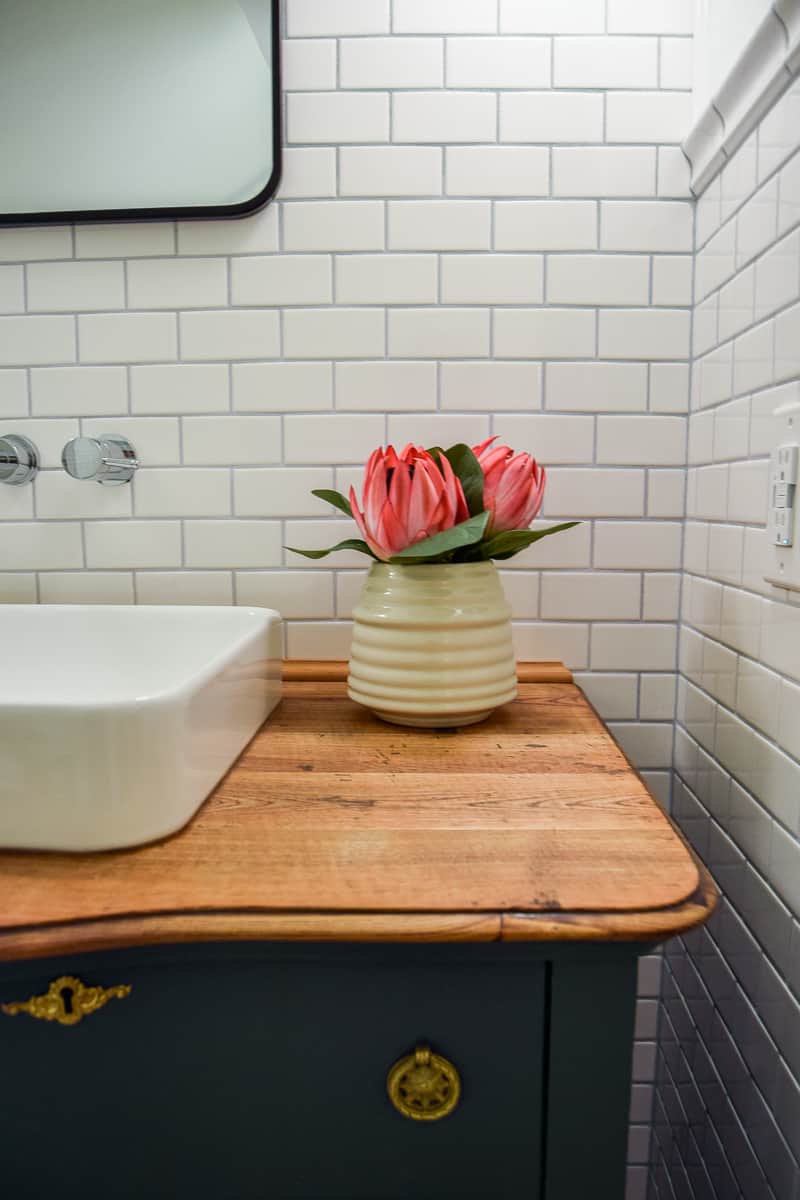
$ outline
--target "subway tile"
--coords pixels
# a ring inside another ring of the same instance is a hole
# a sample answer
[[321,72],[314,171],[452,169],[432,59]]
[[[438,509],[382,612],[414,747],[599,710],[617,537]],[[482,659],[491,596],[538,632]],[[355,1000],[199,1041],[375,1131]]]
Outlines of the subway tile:
[[800,154],[796,153],[779,174],[778,235],[782,234],[796,226],[800,218]]
[[648,473],[647,498],[647,514],[651,517],[684,517],[685,472],[681,469],[650,469]]
[[463,304],[512,304],[541,303],[544,297],[543,260],[539,255],[493,255],[444,255],[441,261],[442,278],[441,298],[444,303]]
[[[625,753],[637,768],[669,768],[671,761],[672,733],[672,723],[619,723],[613,722],[608,725],[610,731]],[[606,628],[604,625],[595,628],[595,633]]]
[[650,265],[648,257],[628,255],[553,255],[548,256],[547,275],[547,300],[552,304],[627,305],[648,304]]
[[397,92],[393,98],[393,142],[427,143],[492,142],[496,140],[497,97],[489,92],[454,90],[435,92]]
[[374,197],[432,195],[441,194],[443,176],[442,151],[439,147],[423,146],[344,146],[339,149],[340,192],[342,196],[370,196]]
[[285,620],[296,619],[329,619],[334,617],[333,588],[332,577],[329,573],[297,570],[282,570],[278,571],[236,571],[237,604],[276,608]]
[[637,715],[638,678],[635,674],[591,672],[576,674],[575,681],[605,721],[616,719],[633,720]]
[[731,521],[753,523],[761,525],[766,524],[768,489],[768,464],[762,461],[731,464],[730,471],[727,518]]
[[82,315],[78,317],[78,332],[80,361],[84,363],[125,363],[149,361],[169,361],[177,358],[177,327],[175,314],[126,313],[122,314]]
[[755,276],[754,268],[752,267],[740,272],[719,291],[718,341],[722,342],[734,337],[753,323]]
[[192,570],[170,571],[150,570],[136,572],[136,589],[138,602],[142,604],[175,604],[177,599],[181,605],[229,605],[233,603],[233,587],[231,571],[204,571]]
[[41,520],[64,519],[76,520],[111,517],[129,517],[131,513],[130,488],[88,487],[85,482],[75,480],[62,471],[43,471],[36,477],[35,484],[37,518]]
[[185,566],[199,568],[260,568],[280,565],[281,545],[280,523],[261,520],[186,520],[185,525]]
[[221,258],[184,258],[132,260],[128,265],[128,307],[138,309],[211,308],[225,306],[228,296],[226,262]]
[[[510,570],[553,569],[589,569],[591,557],[591,524],[584,522],[555,536],[542,539],[509,561],[507,565]],[[549,522],[539,521],[533,523],[533,528],[546,528]],[[515,443],[516,448],[521,447],[518,439]]]
[[[421,411],[436,408],[437,367],[434,362],[387,361],[337,363],[335,369],[337,410],[390,412],[401,411]],[[485,399],[481,396],[482,402],[481,409],[485,408]]]
[[81,570],[81,571],[41,572],[39,576],[39,602],[45,604],[134,604],[133,574],[125,571],[109,572]]
[[513,413],[503,417],[503,440],[518,452],[528,452],[544,466],[579,463],[591,463],[593,455],[594,421],[592,417],[583,415],[578,416],[544,413],[525,415]]
[[[381,38],[344,38],[339,41],[339,86],[344,89],[369,89],[438,88],[444,84],[444,43],[442,38],[405,38],[396,36]],[[449,86],[462,86],[449,79]]]
[[[778,315],[774,323],[775,331],[774,362],[774,377],[776,381],[797,376],[800,353],[800,304],[796,304]],[[771,378],[765,378],[762,382],[772,382]],[[767,340],[765,335],[764,343],[766,351]],[[765,372],[768,365],[764,364]]]
[[642,615],[645,620],[658,621],[677,621],[680,609],[681,575],[677,574],[658,573],[644,574],[643,585],[643,598]]
[[277,356],[279,352],[279,315],[271,310],[229,310],[179,313],[181,358],[185,360],[258,359]]
[[688,408],[688,366],[682,362],[650,362],[650,411],[656,413],[686,413]]
[[330,255],[305,254],[301,255],[250,256],[231,259],[231,299],[233,305],[253,306],[312,305],[332,302],[332,268]]
[[499,250],[588,250],[597,248],[597,204],[591,201],[551,201],[499,201],[495,206],[495,247]]
[[800,232],[795,232],[777,243],[762,257],[755,263],[755,306],[754,317],[758,322],[800,297]]
[[[389,355],[400,358],[470,358],[481,354],[489,356],[489,309],[438,308],[395,310],[389,311]],[[498,346],[498,353],[505,353]]]
[[644,416],[599,416],[597,430],[597,461],[601,463],[615,463],[621,465],[682,465],[685,460],[686,423],[684,418],[676,416],[660,416],[649,414]]
[[682,526],[677,522],[660,521],[618,522],[608,523],[600,521],[595,524],[594,563],[596,568],[619,569],[675,570],[680,568]]
[[494,196],[503,197],[548,195],[550,188],[550,156],[547,148],[538,146],[447,147],[446,154],[446,194],[453,196]]
[[13,572],[2,572],[0,576],[0,604],[37,603],[37,577],[33,573]]
[[283,151],[282,173],[278,193],[278,199],[313,198],[333,197],[336,193],[336,149],[324,147],[285,147]]
[[29,311],[60,312],[119,309],[125,307],[123,264],[119,262],[42,262],[29,264],[27,268],[27,306]]
[[86,558],[86,567],[103,569],[118,568],[177,567],[181,565],[181,531],[179,521],[147,520],[128,520],[124,521],[90,521],[85,524]]
[[67,316],[33,315],[0,317],[0,366],[23,366],[75,362],[76,350],[74,318]]
[[80,431],[78,421],[73,419],[56,419],[52,418],[38,419],[21,418],[14,421],[14,429],[9,431],[29,438],[36,446],[39,453],[40,467],[44,469],[61,467],[61,452],[66,441],[77,436]]
[[480,200],[442,200],[416,201],[390,201],[388,207],[388,245],[391,250],[489,250],[491,213],[489,201]]
[[364,414],[320,414],[308,415],[292,414],[284,417],[284,461],[288,464],[314,464],[349,463],[360,464],[366,461],[370,453],[384,441],[384,419],[382,415]]
[[612,620],[638,620],[640,612],[641,577],[638,573],[602,572],[580,573],[559,572],[544,574],[541,583],[540,615],[546,619],[607,621]]
[[271,463],[281,461],[281,422],[278,416],[269,416],[238,414],[227,416],[190,416],[183,418],[183,460],[188,465],[203,465],[220,466]]
[[78,522],[26,521],[1,521],[0,526],[0,560],[6,571],[26,571],[70,569],[83,568],[83,548],[80,542],[80,527]]
[[675,715],[676,679],[674,673],[664,673],[660,674],[644,674],[640,675],[639,696],[639,719],[649,721],[672,721]]
[[656,158],[654,147],[582,147],[557,147],[553,149],[553,195],[572,197],[635,197],[655,195],[656,175]]
[[652,280],[652,300],[654,305],[690,305],[692,301],[692,257],[688,255],[665,255],[663,256],[654,256],[652,262],[653,275]]
[[658,64],[658,41],[654,38],[605,36],[601,37],[556,37],[554,43],[554,86],[585,88],[632,88],[657,86]]
[[[676,630],[672,624],[650,624],[641,622],[637,624],[624,624],[600,623],[593,626],[591,663],[592,669],[607,670],[628,670],[673,671],[676,659]],[[653,763],[647,765],[662,765]]]
[[661,145],[657,147],[657,194],[659,198],[692,199],[690,163],[679,146]]
[[[226,411],[229,406],[229,375],[227,364],[181,364],[132,366],[130,370],[131,410],[134,414],[176,414]],[[91,368],[94,370],[122,370],[122,368]]]
[[551,80],[551,44],[548,38],[494,36],[490,37],[449,37],[446,44],[448,88],[497,88],[501,89],[549,87]]
[[236,469],[233,474],[235,515],[239,517],[284,517],[305,516],[318,517],[325,513],[325,502],[311,494],[312,489],[330,488],[333,483],[331,468],[272,467],[256,469]]
[[547,408],[551,410],[596,411],[644,411],[647,406],[647,365],[642,363],[584,362],[551,362],[546,365],[546,386]]
[[354,255],[338,256],[335,264],[337,303],[372,304],[436,303],[437,295],[438,272],[436,259],[433,255],[384,254],[380,255]]
[[626,92],[608,94],[606,113],[606,138],[607,142],[646,143],[679,143],[691,128],[691,94],[681,92]]
[[28,262],[36,260],[51,260],[72,258],[72,232],[69,226],[33,226],[0,229],[0,262]]
[[601,357],[615,359],[682,359],[688,357],[690,330],[688,311],[674,309],[620,309],[601,311],[599,321],[599,353]]
[[537,309],[498,309],[495,314],[495,350],[498,355],[510,358],[587,358],[595,354],[595,318],[593,310],[541,308]]
[[282,42],[281,51],[282,86],[285,91],[329,90],[337,87],[337,42],[332,38],[324,40],[320,38],[298,39],[287,38]]
[[604,0],[571,0],[567,6],[560,0],[539,0],[533,5],[527,0],[500,0],[500,31],[506,33],[575,33],[579,34],[602,33],[605,28],[605,11]]
[[[691,91],[693,83],[693,61],[694,41],[692,37],[669,36],[660,38],[660,88]],[[638,10],[642,12],[642,6],[638,4]]]
[[752,660],[740,658],[737,671],[736,708],[740,715],[772,738],[776,738],[778,730],[780,676]]
[[287,127],[287,139],[290,144],[326,144],[387,142],[389,138],[390,118],[388,93],[367,91],[363,92],[343,92],[289,93],[286,97]]
[[507,412],[511,410],[529,411],[541,408],[542,380],[542,367],[539,363],[505,362],[494,359],[487,361],[448,362],[441,363],[441,404],[443,409]]
[[736,219],[737,230],[736,235],[737,241],[736,264],[738,269],[760,253],[775,239],[777,230],[777,180],[774,179],[749,199],[740,211]]
[[366,4],[361,0],[288,0],[286,22],[289,37],[316,37],[388,33],[390,28],[390,0],[373,0]]
[[26,416],[28,412],[28,390],[26,372],[23,368],[6,370],[0,369],[0,418]]
[[138,518],[169,517],[228,516],[231,511],[231,496],[230,473],[224,469],[164,468],[139,471],[134,480],[134,499],[135,513]]
[[688,203],[677,201],[622,201],[608,200],[601,203],[601,249],[618,251],[671,252],[692,252],[692,206]]
[[31,410],[33,415],[39,417],[110,415],[127,412],[127,387],[125,366],[79,367],[34,368],[31,372]]
[[[76,224],[75,229],[75,255],[77,259],[86,258],[113,259],[146,256],[171,255],[175,253],[175,226],[173,222],[156,222],[93,224]],[[54,259],[69,255],[53,254]]]
[[382,310],[350,308],[323,309],[303,308],[284,313],[284,353],[291,358],[356,358],[382,356],[385,348],[384,314]]
[[232,375],[233,407],[235,411],[278,412],[327,410],[333,407],[333,366],[327,362],[282,362],[234,364]]
[[278,205],[268,205],[258,213],[242,218],[179,222],[177,228],[178,250],[180,254],[194,255],[265,253],[278,251]]
[[647,5],[642,5],[639,0],[609,0],[608,15],[608,29],[610,33],[644,34],[649,33],[693,34],[694,30],[694,6],[691,0],[648,0]]
[[494,33],[497,26],[497,0],[394,0],[393,15],[393,28],[395,33]]
[[608,470],[593,467],[585,469],[556,467],[548,471],[545,495],[544,512],[547,517],[579,515],[584,518],[600,516],[642,516],[644,512],[644,472],[633,470]]
[[588,625],[577,622],[564,622],[549,621],[545,622],[518,622],[513,630],[513,640],[516,656],[522,660],[541,660],[549,657],[558,659],[572,670],[579,670],[588,667]]
[[283,228],[284,250],[291,251],[383,250],[384,246],[384,204],[378,200],[360,201],[331,201],[291,202],[283,206]]
[[330,577],[332,567],[341,570],[352,568],[363,568],[368,561],[363,554],[356,551],[338,551],[333,559],[307,560],[289,548],[308,549],[324,549],[355,535],[352,521],[342,518],[337,520],[285,520],[285,562],[287,566],[317,571]]
[[414,415],[388,415],[388,442],[398,447],[411,443],[426,446],[436,445],[447,446],[462,442],[473,445],[483,442],[489,434],[489,417],[483,414],[463,414],[438,413]]
[[604,141],[603,97],[600,93],[582,92],[560,92],[527,91],[500,95],[500,142],[542,143],[547,145],[577,142],[584,144]]

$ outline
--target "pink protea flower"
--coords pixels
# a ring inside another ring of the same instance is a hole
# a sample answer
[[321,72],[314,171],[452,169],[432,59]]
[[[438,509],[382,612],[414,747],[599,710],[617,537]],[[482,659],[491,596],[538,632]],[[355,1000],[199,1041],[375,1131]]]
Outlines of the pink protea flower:
[[350,502],[354,518],[364,539],[377,557],[385,561],[406,548],[453,527],[468,518],[469,513],[461,484],[444,455],[439,455],[439,463],[423,448],[409,444],[398,455],[392,446],[375,449],[367,462],[362,497],[363,511],[359,508],[354,488],[350,489]]
[[497,438],[491,438],[472,448],[484,474],[484,508],[491,513],[486,535],[512,530],[527,529],[537,514],[542,503],[546,477],[546,471],[527,453],[515,454],[510,447],[491,445]]

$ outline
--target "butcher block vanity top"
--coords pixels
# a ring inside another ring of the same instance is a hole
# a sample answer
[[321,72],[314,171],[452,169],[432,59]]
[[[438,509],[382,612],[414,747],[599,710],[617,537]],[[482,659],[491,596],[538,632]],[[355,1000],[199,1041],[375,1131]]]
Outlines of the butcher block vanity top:
[[137,849],[94,854],[0,853],[0,959],[10,960],[159,943],[226,940],[440,942],[545,941],[658,941],[706,920],[716,901],[713,883],[649,793],[567,671],[557,663],[519,664],[519,697],[479,725],[455,731],[424,731],[381,723],[346,697],[346,664],[286,663],[282,701],[190,824],[171,838]]

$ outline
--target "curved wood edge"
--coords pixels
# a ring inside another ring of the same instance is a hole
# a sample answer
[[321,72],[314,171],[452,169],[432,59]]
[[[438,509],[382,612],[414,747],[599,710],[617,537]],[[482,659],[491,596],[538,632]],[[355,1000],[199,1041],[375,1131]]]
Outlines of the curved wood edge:
[[501,914],[501,940],[508,942],[530,941],[597,942],[634,941],[658,943],[687,932],[708,920],[717,905],[719,893],[711,877],[703,865],[697,862],[700,884],[695,893],[681,904],[667,908],[627,914],[543,913],[525,913]]
[[[346,682],[349,665],[344,661],[296,660],[284,660],[282,673],[284,682]],[[519,683],[573,683],[572,673],[561,663],[556,661],[517,662],[517,675]]]
[[15,961],[153,945],[219,941],[376,942],[396,943],[409,942],[495,942],[500,940],[501,918],[497,913],[302,913],[260,913],[231,911],[222,913],[156,914],[151,916],[113,918],[38,927],[19,928],[0,936],[0,961]]
[[220,941],[263,941],[392,943],[585,942],[661,942],[706,922],[716,906],[719,894],[708,872],[700,866],[700,887],[690,899],[674,907],[643,912],[593,914],[560,912],[527,913],[262,913],[240,912],[173,914],[105,919],[16,930],[0,936],[0,961],[19,961],[154,945]]

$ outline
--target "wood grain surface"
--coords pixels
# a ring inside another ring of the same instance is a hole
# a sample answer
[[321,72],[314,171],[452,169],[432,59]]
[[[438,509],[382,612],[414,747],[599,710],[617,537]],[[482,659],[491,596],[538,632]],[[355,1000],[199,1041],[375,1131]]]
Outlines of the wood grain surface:
[[[693,925],[713,908],[713,888],[577,687],[571,682],[521,682],[519,698],[479,725],[455,731],[412,730],[380,722],[346,698],[341,664],[295,664],[285,673],[284,699],[188,827],[169,839],[131,850],[89,855],[0,853],[0,959],[167,941],[252,938],[303,940],[537,940],[658,939]],[[556,680],[564,668],[545,663],[541,677]],[[536,666],[527,663],[521,678],[537,678]]]

